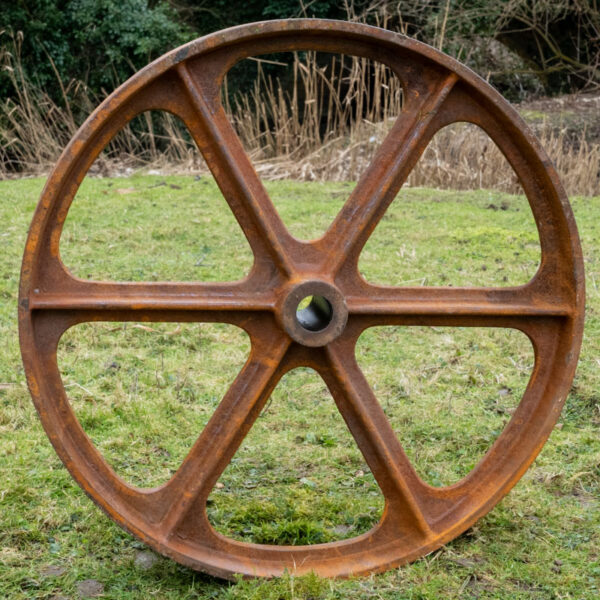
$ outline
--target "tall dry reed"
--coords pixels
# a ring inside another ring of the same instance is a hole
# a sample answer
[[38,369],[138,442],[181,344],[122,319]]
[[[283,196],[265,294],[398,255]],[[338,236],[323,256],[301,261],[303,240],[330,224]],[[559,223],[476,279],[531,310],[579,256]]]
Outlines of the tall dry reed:
[[[291,65],[294,74],[292,91],[287,91],[281,82],[265,76],[260,66],[251,91],[227,106],[232,121],[259,174],[265,179],[336,180],[356,180],[367,167],[396,118],[402,118],[402,88],[397,78],[383,65],[354,57],[343,60],[334,57],[328,69],[310,53],[302,60],[295,53]],[[455,189],[495,189],[519,194],[522,189],[512,169],[493,141],[477,125],[456,123],[438,131],[408,178],[407,185]],[[574,132],[545,121],[535,125],[537,135],[556,167],[564,186],[570,194],[600,195],[600,146],[586,141],[586,131]]]
[[46,167],[56,160],[62,148],[77,130],[71,107],[74,98],[81,98],[87,100],[88,96],[82,86],[74,82],[65,87],[57,76],[57,81],[63,101],[62,105],[57,104],[47,93],[31,83],[24,74],[20,57],[21,51],[22,35],[19,31],[16,35],[11,35],[11,44],[0,47],[0,68],[8,77],[14,91],[14,97],[2,101],[0,105],[0,175],[14,171],[35,172]]
[[[443,129],[436,134],[406,182],[412,186],[446,189],[495,189],[511,193],[522,193],[522,188],[514,172],[500,151],[483,130],[474,125],[465,123],[456,123]],[[582,131],[576,146],[565,128],[556,129],[545,122],[536,127],[539,140],[555,166],[568,193],[575,195],[598,195],[600,191],[600,146],[588,143]]]
[[[60,102],[55,101],[52,95],[29,80],[23,70],[21,59],[22,36],[19,32],[15,35],[4,32],[10,41],[0,47],[0,68],[8,77],[14,91],[14,96],[0,101],[0,179],[21,174],[40,174],[48,172],[66,145],[76,132],[85,115],[89,114],[99,102],[82,82],[72,81],[65,87],[57,70],[55,84],[60,92]],[[180,168],[201,169],[204,163],[183,124],[174,116],[166,112],[152,111],[138,116],[113,138],[94,165],[94,172],[107,173],[128,167],[137,168],[150,165],[161,167],[176,165]]]
[[[387,66],[356,57],[322,56],[310,52],[300,55],[294,52],[289,63],[291,86],[267,74],[259,58],[256,77],[250,90],[230,99],[225,88],[224,103],[233,125],[261,177],[265,179],[354,180],[364,171],[396,118],[402,114],[402,86]],[[82,84],[73,82],[64,87],[56,71],[60,103],[26,78],[20,63],[20,38],[16,35],[0,54],[0,63],[15,89],[14,97],[0,102],[0,178],[47,172],[77,128],[80,115],[89,113],[97,101]],[[407,185],[462,189],[496,189],[519,193],[520,187],[506,161],[484,132],[472,125],[454,124],[437,133],[408,179]],[[201,172],[207,168],[184,127],[175,117],[166,113],[143,113],[117,135],[95,163],[94,172],[102,174],[118,173],[128,168],[148,168],[182,172]],[[585,130],[574,135],[546,122],[535,127],[569,194],[600,195],[600,146],[586,142]]]

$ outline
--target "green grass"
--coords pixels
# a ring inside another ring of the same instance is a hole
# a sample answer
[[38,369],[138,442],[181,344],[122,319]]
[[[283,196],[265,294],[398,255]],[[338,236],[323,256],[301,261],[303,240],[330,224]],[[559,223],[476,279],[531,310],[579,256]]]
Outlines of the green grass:
[[[0,316],[0,469],[0,598],[77,598],[77,583],[90,578],[101,581],[108,599],[287,599],[596,598],[600,593],[600,375],[600,295],[600,198],[574,198],[573,204],[583,242],[588,280],[587,322],[582,356],[573,388],[558,426],[536,461],[513,491],[465,534],[428,557],[382,575],[345,581],[328,581],[312,576],[226,583],[189,570],[161,557],[147,572],[133,562],[144,546],[108,520],[72,481],[48,442],[28,396],[19,355],[16,327],[16,299],[20,261],[28,224],[44,181],[36,179],[1,183]],[[77,326],[63,335],[58,358],[68,395],[86,431],[120,475],[137,486],[160,485],[175,471],[249,353],[247,334],[232,326],[215,324],[94,323]],[[216,529],[236,539],[265,543],[306,544],[353,537],[376,524],[383,506],[381,494],[321,379],[308,368],[286,374],[209,499],[208,514]],[[365,331],[357,346],[358,360],[419,474],[432,485],[452,484],[469,472],[505,425],[526,386],[533,362],[531,343],[517,331],[459,328],[383,327]],[[62,243],[62,259],[80,277],[122,280],[234,280],[244,276],[252,266],[251,253],[211,178],[134,176],[126,179],[86,179],[66,222]],[[511,285],[526,282],[540,264],[537,234],[524,198],[492,192],[450,192],[418,189],[403,191],[373,235],[361,256],[360,269],[366,278],[377,283],[415,285]],[[310,240],[323,232],[351,190],[350,183],[321,184],[278,182],[267,186],[291,232]],[[49,564],[65,568],[60,576],[44,574]]]

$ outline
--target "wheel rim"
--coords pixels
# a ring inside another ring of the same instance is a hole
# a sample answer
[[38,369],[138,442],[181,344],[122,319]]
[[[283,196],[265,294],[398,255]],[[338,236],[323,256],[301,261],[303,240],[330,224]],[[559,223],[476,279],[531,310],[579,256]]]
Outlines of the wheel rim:
[[[245,25],[202,38],[163,56],[130,79],[98,107],[64,151],[46,185],[32,223],[23,260],[19,300],[19,322],[22,354],[31,394],[51,442],[78,484],[113,520],[158,551],[186,565],[224,578],[239,574],[265,576],[313,571],[326,576],[346,576],[381,571],[422,556],[463,532],[510,490],[540,451],[559,415],[575,371],[582,334],[584,293],[583,264],[576,227],[565,194],[549,161],[514,110],[487,84],[462,65],[421,43],[369,26],[332,21],[293,20]],[[250,244],[256,260],[248,278],[234,283],[123,283],[87,281],[72,277],[60,260],[59,239],[70,204],[89,167],[114,134],[136,115],[150,109],[166,110],[180,117],[189,129]],[[387,64],[401,80],[406,100],[402,113],[326,234],[314,242],[302,242],[289,235],[228,121],[220,101],[220,86],[227,69],[246,56],[292,50],[315,50],[362,56]],[[249,359],[179,469],[166,484],[153,490],[131,487],[116,475],[83,431],[66,398],[55,355],[61,334],[76,323],[105,320],[226,322],[245,328],[252,340]],[[370,285],[359,275],[357,265],[362,248],[436,130],[455,121],[469,121],[482,127],[501,149],[515,171],[528,198],[540,236],[542,259],[537,275],[525,286],[501,288],[407,288]],[[376,528],[354,539],[309,546],[269,546],[238,542],[220,535],[208,524],[206,498],[257,417],[282,374],[298,366],[312,366],[323,378],[387,500],[383,516]],[[489,326],[521,329],[531,340],[536,354],[533,373],[520,405],[490,450],[464,479],[449,488],[433,488],[418,478],[353,355],[358,337],[367,328],[379,325]],[[331,310],[327,320],[311,330],[296,317],[297,299],[311,294],[325,298]]]

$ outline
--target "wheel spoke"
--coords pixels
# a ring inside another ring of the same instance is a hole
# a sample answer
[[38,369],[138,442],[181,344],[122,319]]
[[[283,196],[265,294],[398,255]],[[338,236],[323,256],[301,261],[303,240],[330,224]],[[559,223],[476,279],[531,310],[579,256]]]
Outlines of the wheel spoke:
[[416,287],[396,288],[365,284],[360,289],[360,293],[346,297],[349,314],[365,322],[367,326],[379,324],[402,324],[470,326],[493,326],[507,320],[526,322],[536,318],[571,317],[574,311],[572,302],[561,299],[559,294],[554,297],[549,298],[547,294],[537,294],[534,286],[529,285],[521,288],[480,288]]
[[[286,248],[292,239],[289,235],[230,123],[219,100],[219,87],[215,85],[218,77],[218,68],[212,79],[208,75],[203,81],[208,81],[206,87],[198,85],[194,76],[185,63],[180,63],[177,70],[193,108],[195,119],[187,124],[210,169],[257,257],[268,254],[280,270],[287,275],[292,274],[292,261]],[[216,66],[204,61],[199,66],[209,72]]]
[[246,315],[272,311],[276,299],[272,290],[264,286],[262,281],[250,278],[239,282],[213,283],[195,282],[118,282],[88,281],[75,278],[55,264],[46,271],[52,275],[31,291],[28,297],[20,300],[21,307],[34,311],[56,312],[64,327],[82,322],[95,321],[219,321],[242,325],[249,320]]
[[389,516],[396,526],[407,530],[416,531],[426,538],[433,535],[429,525],[421,493],[423,486],[400,444],[389,422],[355,359],[353,349],[337,341],[325,347],[329,362],[329,369],[323,372],[338,407],[376,479],[390,507]]
[[401,113],[370,164],[359,180],[356,187],[323,239],[323,246],[328,252],[328,265],[335,272],[349,261],[357,262],[359,253],[366,241],[403,184],[434,132],[429,126],[453,87],[457,78],[455,74],[449,74],[444,78],[436,81],[429,93],[409,100],[406,109]]
[[254,339],[251,354],[246,364],[226,394],[195,444],[177,472],[162,491],[160,501],[167,507],[161,526],[165,536],[171,535],[180,527],[185,527],[187,514],[193,506],[203,505],[217,480],[231,459],[261,411],[279,377],[279,366],[290,344],[289,338],[279,333],[273,325],[272,331],[264,327],[260,338]]
[[272,309],[276,299],[270,290],[259,292],[254,291],[247,285],[237,283],[174,283],[166,282],[122,283],[87,281],[71,279],[72,285],[62,291],[44,292],[35,288],[29,299],[29,309],[34,310],[81,311],[94,312],[100,316],[106,311],[124,311],[133,316],[140,312],[161,311],[194,311],[201,312],[224,311],[263,311]]

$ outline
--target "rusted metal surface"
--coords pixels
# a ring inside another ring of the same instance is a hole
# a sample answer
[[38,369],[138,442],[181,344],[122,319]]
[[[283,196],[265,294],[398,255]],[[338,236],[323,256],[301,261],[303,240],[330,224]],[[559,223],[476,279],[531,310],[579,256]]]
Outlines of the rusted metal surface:
[[[289,20],[240,26],[195,41],[167,54],[135,75],[97,108],[65,150],[48,181],[32,223],[23,260],[19,302],[21,348],[31,394],[53,446],[80,486],[112,519],[159,552],[193,568],[227,578],[236,573],[263,576],[314,571],[325,576],[346,576],[381,571],[424,555],[463,532],[497,503],[523,474],[541,448],[559,415],[575,371],[582,334],[584,299],[583,263],[578,236],[567,198],[548,159],[515,111],[487,84],[462,65],[427,46],[387,31],[358,24],[312,20]],[[72,277],[59,258],[59,239],[68,208],[88,168],[113,135],[138,113],[151,109],[168,110],[182,119],[194,137],[253,250],[256,261],[248,278],[235,283],[125,283],[86,281]],[[362,56],[386,63],[403,82],[406,100],[403,112],[328,231],[315,242],[298,241],[286,230],[224,113],[219,90],[225,72],[241,58],[264,53],[308,49]],[[156,489],[135,489],[119,478],[86,436],[69,405],[57,365],[56,350],[61,333],[78,322],[109,321],[184,321],[232,323],[248,331],[252,343],[250,357],[179,469],[168,483]],[[525,286],[500,288],[387,287],[368,284],[357,272],[358,257],[364,245],[435,131],[457,120],[479,124],[499,146],[520,179],[531,206],[541,240],[542,263],[535,277]],[[284,372],[299,366],[313,367],[323,378],[387,500],[383,518],[375,528],[358,538],[322,545],[293,547],[246,544],[223,537],[210,527],[205,510],[206,499]],[[384,324],[519,328],[531,338],[536,356],[532,379],[517,410],[487,454],[467,477],[449,488],[431,488],[417,476],[353,355],[357,338],[366,328]],[[322,296],[320,304],[297,319],[296,304],[307,295]]]

